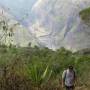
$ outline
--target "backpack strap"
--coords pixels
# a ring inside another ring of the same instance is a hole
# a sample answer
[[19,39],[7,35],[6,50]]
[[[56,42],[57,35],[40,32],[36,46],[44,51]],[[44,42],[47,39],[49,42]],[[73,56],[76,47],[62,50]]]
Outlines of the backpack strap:
[[76,78],[76,74],[74,70],[73,69],[74,76],[74,80]]

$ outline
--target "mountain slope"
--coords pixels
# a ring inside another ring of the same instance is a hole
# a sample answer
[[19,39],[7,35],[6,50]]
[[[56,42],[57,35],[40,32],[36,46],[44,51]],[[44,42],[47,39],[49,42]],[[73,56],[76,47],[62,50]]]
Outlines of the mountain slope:
[[[34,14],[35,20],[34,18],[32,27],[34,27],[33,30],[33,31],[37,30],[37,32],[35,32],[36,36],[38,36],[37,38],[39,39],[41,43],[45,44],[47,47],[55,49],[60,47],[64,47],[63,46],[70,49],[77,50],[75,49],[89,48],[90,46],[90,28],[84,23],[83,22],[80,17],[79,14],[80,11],[90,6],[90,1],[88,0],[66,0],[68,1],[64,0],[47,0],[41,1],[43,0],[38,0],[36,4],[33,6],[32,11],[33,16]],[[41,28],[42,30],[42,34],[38,34],[41,32],[40,29]],[[44,31],[44,36],[43,34]]]
[[[89,48],[90,46],[90,28],[87,24],[87,23],[83,21],[81,16],[79,14],[82,10],[89,7],[90,5],[90,0],[36,0],[32,1],[28,0],[17,0],[13,2],[12,1],[8,2],[8,0],[3,0],[3,2],[0,2],[0,6],[1,5],[7,9],[7,12],[11,14],[14,18],[14,19],[18,20],[18,22],[28,28],[28,30],[24,30],[26,31],[23,33],[27,33],[25,37],[26,38],[27,38],[27,41],[33,39],[33,41],[39,45],[48,47],[54,49],[61,48],[59,47],[64,47],[72,50],[76,50],[85,48]],[[24,38],[23,40],[17,40],[23,43]],[[20,38],[24,37],[24,36],[19,35]],[[18,32],[21,33],[21,32],[22,31]],[[19,5],[18,7],[16,6]],[[16,35],[15,37],[17,37]],[[5,3],[6,2],[8,3]]]
[[[13,17],[21,23],[21,24],[26,25],[28,24],[31,16],[31,9],[34,4],[37,0],[13,0],[15,1],[9,0],[4,0],[0,1],[0,6],[4,6],[2,7],[4,8],[9,11],[7,12],[9,13],[13,16],[15,16]],[[22,21],[22,19],[23,19],[23,20]]]
[[90,7],[88,8],[87,8],[83,10],[79,13],[81,18],[84,22],[85,23],[90,26]]
[[[36,43],[34,38],[32,34],[24,27],[17,21],[16,21],[12,15],[8,13],[9,12],[4,9],[5,8],[0,7],[0,43],[3,43],[9,45],[9,44],[13,44],[17,46],[27,46],[31,41],[34,45]],[[4,21],[5,21],[5,24],[7,24],[8,32],[11,30],[13,32],[13,36],[11,37],[7,36],[7,38],[4,34],[3,28],[1,22]],[[5,43],[5,39],[6,37],[6,41]]]

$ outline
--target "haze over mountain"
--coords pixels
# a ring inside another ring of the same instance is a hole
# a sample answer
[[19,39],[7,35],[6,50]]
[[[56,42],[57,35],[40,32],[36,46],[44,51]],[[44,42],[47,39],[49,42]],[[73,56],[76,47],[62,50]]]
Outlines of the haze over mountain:
[[[24,0],[12,0],[14,1],[10,0],[0,0],[0,6],[1,6],[14,16],[14,18],[20,22],[21,22],[25,25],[29,24],[28,23],[28,19],[30,23],[29,17],[31,17],[31,8],[32,8],[34,4],[37,0],[26,0],[28,1]],[[25,18],[25,19],[24,20],[24,18]],[[22,19],[23,19],[23,20],[22,21]]]
[[90,27],[84,23],[80,17],[79,12],[84,9],[90,6],[90,1],[88,0],[26,0],[17,0],[13,1],[9,0],[2,0],[4,1],[0,1],[0,5],[6,9],[8,13],[9,13],[24,26],[25,26],[32,35],[33,36],[35,36],[35,38],[33,37],[27,38],[35,39],[35,41],[39,42],[40,45],[46,46],[50,48],[55,49],[62,47],[66,47],[66,48],[75,50],[77,49],[90,48]]
[[[15,21],[15,17],[11,14],[7,12],[4,8],[0,7],[0,44],[4,43],[5,44],[9,45],[12,44],[18,46],[25,46],[23,47],[28,46],[29,43],[32,42],[32,45],[36,45],[37,43],[37,41],[33,35],[28,31],[26,27],[25,27],[16,20]],[[7,24],[8,30],[9,32],[10,30],[13,31],[13,36],[12,37],[6,36],[5,35],[4,31],[3,30],[1,22],[5,21],[5,24]],[[5,39],[6,37],[6,41],[5,43]]]
[[90,48],[90,27],[89,27],[84,23],[83,22],[80,17],[79,14],[80,11],[90,6],[90,1],[88,0],[51,0],[53,1],[49,0],[38,0],[36,4],[33,6],[32,11],[33,15],[35,15],[35,19],[36,18],[34,22],[35,22],[32,26],[38,30],[36,33],[37,37],[38,35],[38,31],[39,32],[40,32],[40,26],[42,29],[43,27],[42,32],[46,32],[46,36],[45,33],[38,37],[39,39],[40,39],[41,43],[43,43],[47,46],[51,48],[56,48],[63,47],[63,46],[70,49],[75,49]]

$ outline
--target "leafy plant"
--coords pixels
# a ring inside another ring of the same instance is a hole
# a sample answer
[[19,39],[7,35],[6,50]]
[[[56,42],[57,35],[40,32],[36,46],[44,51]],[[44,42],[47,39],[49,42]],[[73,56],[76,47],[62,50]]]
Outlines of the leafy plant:
[[51,71],[48,65],[44,67],[40,64],[32,64],[29,68],[29,75],[32,82],[38,89],[39,90],[42,86],[44,84],[49,80],[52,74],[52,69]]

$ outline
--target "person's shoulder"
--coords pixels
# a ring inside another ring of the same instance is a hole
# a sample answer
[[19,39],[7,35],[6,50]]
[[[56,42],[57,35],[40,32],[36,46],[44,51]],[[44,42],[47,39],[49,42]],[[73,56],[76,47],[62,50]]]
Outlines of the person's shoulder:
[[66,75],[66,71],[68,70],[64,70],[62,74],[62,78],[65,79]]
[[76,70],[74,68],[73,72],[76,73]]
[[67,71],[67,69],[62,72],[64,73],[68,72]]

